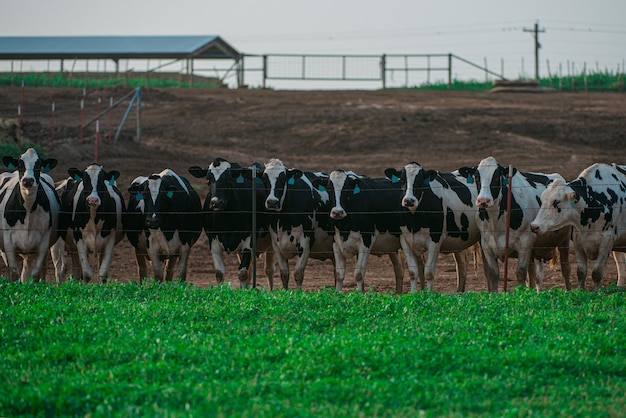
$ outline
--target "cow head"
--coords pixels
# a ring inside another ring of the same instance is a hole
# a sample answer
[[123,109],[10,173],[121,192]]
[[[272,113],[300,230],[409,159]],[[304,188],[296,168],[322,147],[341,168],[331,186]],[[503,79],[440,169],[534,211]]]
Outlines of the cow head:
[[158,174],[153,174],[148,177],[139,177],[134,180],[128,190],[131,195],[131,201],[136,201],[136,208],[132,208],[129,203],[129,209],[139,209],[145,216],[145,227],[152,229],[160,229],[163,218],[184,211],[184,208],[176,207],[176,196],[180,193],[185,193],[189,194],[189,190],[180,177],[171,170],[167,169]]
[[408,209],[412,212],[416,211],[423,197],[424,191],[430,187],[430,182],[436,178],[437,172],[433,170],[425,170],[419,163],[411,162],[400,171],[393,168],[389,168],[385,170],[385,175],[393,182],[400,182],[405,193],[402,200],[402,206]]
[[287,191],[288,186],[294,184],[297,180],[301,178],[303,174],[301,170],[295,169],[287,169],[279,159],[271,159],[265,166],[262,177],[264,185],[269,191],[265,201],[265,208],[272,211],[281,211]]
[[195,177],[200,178],[205,177],[209,187],[208,202],[204,205],[211,210],[224,210],[230,207],[233,202],[239,202],[245,206],[251,205],[251,196],[253,168],[255,173],[255,185],[261,189],[261,177],[263,170],[263,166],[259,163],[254,163],[249,167],[243,167],[236,163],[231,163],[224,159],[220,158],[216,158],[207,169],[199,167],[190,167],[189,172]]
[[330,217],[335,220],[341,220],[348,216],[346,209],[352,199],[361,192],[361,187],[362,183],[360,177],[351,172],[346,172],[342,170],[335,170],[330,173],[327,183],[327,187],[332,208],[330,212]]
[[[479,208],[487,209],[493,207],[502,197],[508,185],[508,169],[499,164],[494,157],[487,157],[481,161],[477,167],[473,168],[469,168],[465,167],[459,170],[461,175],[470,175],[476,183],[479,193],[477,197],[476,204]],[[516,170],[512,173],[515,174]]]
[[541,207],[530,226],[531,231],[540,234],[550,231],[555,231],[567,225],[573,224],[573,218],[579,213],[579,209],[580,196],[573,188],[562,180],[557,178],[551,182],[541,195]]
[[29,148],[19,158],[15,158],[8,156],[4,156],[2,160],[6,167],[11,171],[18,170],[19,178],[20,191],[24,199],[33,198],[37,193],[41,173],[47,173],[57,165],[57,160],[52,158],[46,159],[41,159],[33,148]]
[[121,174],[117,171],[105,171],[98,163],[93,163],[83,171],[73,167],[68,169],[68,173],[73,180],[83,185],[82,194],[89,208],[95,210],[99,207],[102,201],[100,195],[104,193],[109,194],[109,189],[116,184],[116,180]]

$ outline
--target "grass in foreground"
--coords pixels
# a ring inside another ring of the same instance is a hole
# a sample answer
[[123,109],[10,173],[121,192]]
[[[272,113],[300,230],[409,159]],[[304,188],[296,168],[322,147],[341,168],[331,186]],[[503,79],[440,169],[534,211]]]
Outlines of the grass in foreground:
[[565,416],[620,416],[626,408],[626,292],[614,287],[599,293],[551,291],[540,294],[520,290],[506,294],[469,293],[458,295],[423,293],[399,296],[384,294],[339,294],[332,290],[309,293],[289,291],[262,292],[234,290],[224,287],[202,289],[183,284],[132,284],[82,285],[72,282],[59,286],[35,284],[0,284],[0,350],[3,360],[0,390],[0,415],[185,416],[518,416],[530,415]]

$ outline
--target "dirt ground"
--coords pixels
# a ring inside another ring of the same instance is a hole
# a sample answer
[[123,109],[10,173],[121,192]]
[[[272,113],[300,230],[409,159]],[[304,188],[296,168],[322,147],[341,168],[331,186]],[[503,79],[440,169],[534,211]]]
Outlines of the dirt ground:
[[[206,196],[206,184],[187,174],[187,168],[194,165],[206,166],[217,156],[242,164],[279,158],[288,166],[306,170],[325,171],[341,168],[372,176],[382,176],[386,167],[400,168],[414,160],[428,168],[449,171],[465,165],[474,165],[491,154],[503,165],[512,164],[521,171],[558,172],[570,180],[595,161],[625,163],[626,117],[626,95],[617,93],[480,93],[397,90],[375,91],[313,91],[145,89],[143,95],[141,145],[136,142],[136,114],[133,110],[118,142],[114,144],[109,140],[122,118],[127,102],[101,118],[97,161],[109,170],[116,169],[122,173],[118,183],[123,192],[134,178],[170,168],[186,176],[197,186],[202,199]],[[39,143],[49,156],[59,159],[59,165],[50,174],[57,180],[64,178],[70,166],[83,168],[95,160],[95,123],[84,130],[84,140],[80,141],[80,101],[84,94],[82,89],[14,88],[0,89],[0,119],[16,119],[16,106],[22,102],[24,138]],[[187,280],[199,286],[208,286],[217,283],[205,236],[192,249]],[[372,257],[365,278],[366,288],[384,292],[394,290],[393,272],[388,258]],[[136,280],[136,268],[132,248],[126,239],[116,247],[111,274],[120,281]],[[305,275],[305,290],[316,290],[333,285],[332,263],[310,260]],[[130,89],[87,90],[85,98],[85,120],[89,121],[98,114],[98,98],[102,98],[100,108],[108,107],[109,97],[120,98]],[[441,255],[434,287],[438,292],[453,292],[455,288],[455,267],[451,256]],[[480,264],[476,273],[470,268],[466,289],[473,291],[487,290]],[[546,288],[565,287],[559,270],[546,268]],[[236,285],[236,256],[230,256],[227,267],[227,280]],[[610,259],[602,286],[616,281],[615,265]],[[356,287],[351,273],[352,262],[343,287],[348,292]],[[54,140],[52,144],[51,103],[55,103]],[[259,286],[268,286],[259,260]],[[408,272],[405,267],[404,291],[409,289]],[[515,285],[512,260],[509,286]],[[572,271],[572,282],[576,287],[575,267]]]

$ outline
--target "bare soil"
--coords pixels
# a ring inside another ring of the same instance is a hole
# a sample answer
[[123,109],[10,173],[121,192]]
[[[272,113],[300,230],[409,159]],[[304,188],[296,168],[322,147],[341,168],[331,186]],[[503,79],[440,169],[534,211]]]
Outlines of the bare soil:
[[[206,166],[217,156],[242,164],[279,158],[288,166],[306,170],[325,171],[341,168],[372,176],[382,176],[386,167],[400,168],[409,162],[416,161],[429,168],[445,171],[475,164],[491,154],[503,165],[512,164],[521,171],[558,172],[570,180],[595,161],[625,163],[626,117],[626,96],[617,93],[482,93],[397,90],[373,91],[313,91],[145,89],[143,95],[141,144],[137,143],[136,114],[133,110],[119,140],[113,145],[110,140],[123,116],[127,103],[101,118],[97,159],[107,170],[116,169],[123,174],[117,183],[123,191],[137,175],[147,175],[169,168],[187,176],[198,189],[202,199],[206,194],[206,184],[187,174],[187,168],[194,165]],[[96,159],[95,123],[84,130],[84,139],[80,141],[80,105],[83,89],[26,88],[23,93],[17,88],[0,89],[0,119],[16,118],[16,105],[22,102],[24,139],[38,143],[48,155],[59,160],[59,165],[51,173],[56,180],[64,178],[70,166],[83,168]],[[187,280],[201,287],[217,283],[205,236],[192,249]],[[394,290],[393,272],[387,257],[372,257],[365,280],[366,288],[384,292]],[[137,280],[132,246],[125,240],[116,247],[111,275],[121,281]],[[332,263],[309,260],[304,283],[305,289],[313,291],[333,284]],[[98,97],[102,110],[109,105],[109,96],[117,99],[128,93],[129,89],[90,90],[85,97],[86,122],[98,115]],[[440,292],[453,292],[455,288],[455,267],[451,256],[441,255],[434,288]],[[487,290],[480,263],[475,273],[471,267],[466,289],[473,291]],[[547,268],[546,287],[565,287],[559,269]],[[236,256],[228,259],[227,280],[236,285]],[[616,281],[615,265],[610,259],[602,286]],[[345,290],[354,289],[355,285],[350,271],[346,276]],[[268,286],[259,260],[259,286]],[[54,101],[56,108],[53,145],[51,107]],[[408,272],[405,268],[405,292],[409,289]],[[513,276],[514,260],[510,265],[509,281]],[[572,283],[578,285],[573,268]]]

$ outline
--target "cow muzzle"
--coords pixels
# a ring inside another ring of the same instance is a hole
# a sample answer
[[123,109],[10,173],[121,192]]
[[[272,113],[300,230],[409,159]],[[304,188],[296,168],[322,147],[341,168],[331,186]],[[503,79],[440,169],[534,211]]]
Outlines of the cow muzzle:
[[333,208],[330,213],[330,217],[333,219],[338,220],[345,218],[347,215],[346,213],[343,209],[339,208]]
[[417,205],[416,199],[410,198],[404,198],[402,202],[402,206],[406,208],[411,210],[415,210]]
[[266,209],[276,211],[280,211],[281,207],[280,200],[279,200],[275,198],[267,198],[265,202],[265,205]]
[[98,207],[100,204],[100,200],[99,198],[90,196],[91,197],[87,197],[86,202],[89,207]]
[[534,223],[531,223],[530,228],[531,231],[536,234],[540,234],[543,232],[540,226]]
[[209,205],[209,209],[214,210],[220,210],[224,209],[226,203],[224,199],[213,197],[210,201]]
[[160,217],[155,213],[151,213],[146,216],[145,224],[147,228],[152,229],[156,229],[160,227]]
[[24,188],[29,189],[33,187],[35,183],[35,182],[34,178],[28,177],[24,177],[26,178],[22,178],[21,183]]
[[484,208],[488,208],[492,206],[493,205],[493,201],[491,199],[485,198],[478,198],[476,202],[476,205],[479,207]]

